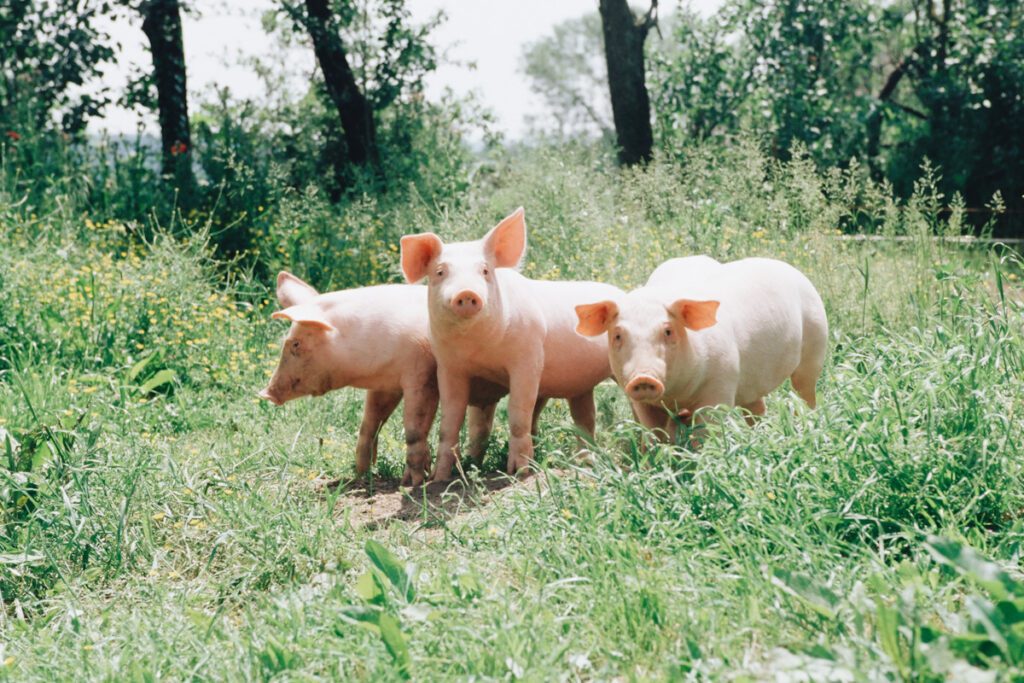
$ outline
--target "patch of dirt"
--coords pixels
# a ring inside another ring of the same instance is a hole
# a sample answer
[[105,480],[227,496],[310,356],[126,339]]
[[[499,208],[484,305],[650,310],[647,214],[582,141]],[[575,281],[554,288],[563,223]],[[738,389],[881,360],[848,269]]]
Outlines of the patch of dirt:
[[340,515],[347,515],[354,526],[380,528],[394,521],[417,521],[427,528],[441,526],[449,519],[487,504],[504,491],[523,485],[530,485],[532,477],[522,482],[501,472],[470,472],[468,480],[455,479],[447,482],[433,482],[414,488],[399,487],[400,479],[374,477],[372,481],[362,478],[340,482],[319,482],[318,487],[322,495],[331,495],[340,486],[341,490],[336,502],[336,512]]

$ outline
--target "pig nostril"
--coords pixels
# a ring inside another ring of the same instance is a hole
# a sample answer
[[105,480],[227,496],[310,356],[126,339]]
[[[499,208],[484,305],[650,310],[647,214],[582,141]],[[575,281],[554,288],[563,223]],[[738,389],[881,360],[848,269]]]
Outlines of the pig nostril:
[[451,305],[455,312],[464,317],[468,317],[473,315],[483,308],[482,301],[480,297],[474,293],[468,292],[461,292],[453,297],[451,301]]
[[636,378],[627,385],[626,392],[635,397],[643,397],[654,398],[661,395],[664,389],[658,380],[643,378]]

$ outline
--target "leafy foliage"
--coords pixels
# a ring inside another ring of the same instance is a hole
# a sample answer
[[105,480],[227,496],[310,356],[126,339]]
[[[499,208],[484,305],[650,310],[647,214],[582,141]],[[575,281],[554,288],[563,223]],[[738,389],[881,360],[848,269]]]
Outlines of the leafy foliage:
[[663,51],[654,55],[653,90],[661,137],[668,148],[682,154],[691,139],[726,139],[744,129],[764,137],[776,157],[785,158],[802,148],[821,166],[842,165],[857,156],[879,177],[891,178],[901,196],[910,196],[922,160],[928,158],[944,170],[941,187],[947,194],[960,193],[978,213],[977,226],[993,214],[981,210],[995,192],[1001,191],[1015,213],[1003,219],[1003,231],[1019,231],[1020,196],[1024,194],[1023,143],[1014,124],[1024,106],[1024,87],[1020,67],[1024,41],[1019,32],[1020,10],[1016,2],[883,4],[865,1],[766,2],[762,0],[729,1],[709,20],[686,14]]
[[61,131],[74,135],[82,133],[87,120],[98,113],[107,100],[105,93],[89,94],[79,88],[98,74],[100,67],[114,57],[114,50],[109,37],[96,26],[100,18],[113,13],[112,3],[102,0],[69,3],[58,0],[6,0],[0,11],[0,128],[26,135],[31,131],[49,129],[59,116]]

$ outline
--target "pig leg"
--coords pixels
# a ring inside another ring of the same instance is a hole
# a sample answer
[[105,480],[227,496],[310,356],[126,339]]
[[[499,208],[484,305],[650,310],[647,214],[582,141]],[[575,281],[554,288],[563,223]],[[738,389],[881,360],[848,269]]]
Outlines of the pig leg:
[[532,461],[534,450],[531,431],[533,412],[537,403],[539,383],[539,369],[542,364],[538,362],[537,369],[529,368],[510,371],[510,389],[508,407],[508,415],[510,434],[507,470],[510,475],[515,475],[521,471],[525,474]]
[[376,462],[379,429],[393,412],[402,398],[402,392],[368,391],[365,398],[363,419],[359,431],[356,449],[356,474],[363,474],[367,472],[372,464]]
[[[699,411],[703,408],[721,406],[734,407],[736,404],[735,400],[736,390],[735,384],[727,380],[723,380],[723,382],[707,388],[694,402],[696,406],[691,420],[690,447],[694,449],[699,448],[706,433],[707,426],[716,419],[709,411]],[[753,411],[749,406],[755,406],[756,401],[746,406]]]
[[533,410],[531,432],[532,436],[537,436],[539,432],[539,423],[540,415],[548,400],[547,398],[538,398]]
[[470,389],[469,378],[438,369],[438,377],[442,414],[437,461],[431,478],[436,481],[446,481],[450,479],[452,470],[459,456],[458,452],[460,433],[467,411]]
[[794,390],[808,405],[812,409],[816,407],[816,382],[822,366],[811,363],[809,368],[801,364],[791,377],[792,386]]
[[816,383],[823,369],[827,348],[827,324],[824,319],[818,320],[805,316],[800,362],[791,377],[791,382],[794,390],[812,409],[816,407]]
[[492,403],[484,407],[470,406],[467,411],[467,417],[469,442],[467,450],[467,458],[480,466],[482,464],[493,425],[496,403]]
[[668,412],[663,406],[636,402],[631,402],[634,414],[638,421],[645,427],[656,432],[660,440],[664,440],[669,435],[668,426],[670,419]]
[[571,416],[575,424],[582,433],[592,442],[595,436],[596,424],[596,410],[592,390],[570,399],[569,406]]
[[407,450],[406,465],[401,484],[405,486],[419,486],[423,482],[431,463],[428,441],[429,433],[437,410],[438,396],[432,384],[432,382],[406,391],[403,413],[403,419]]
[[756,424],[757,418],[764,415],[766,411],[765,403],[763,396],[754,401],[744,405],[741,407],[749,411],[750,415],[744,416],[749,426],[753,426]]

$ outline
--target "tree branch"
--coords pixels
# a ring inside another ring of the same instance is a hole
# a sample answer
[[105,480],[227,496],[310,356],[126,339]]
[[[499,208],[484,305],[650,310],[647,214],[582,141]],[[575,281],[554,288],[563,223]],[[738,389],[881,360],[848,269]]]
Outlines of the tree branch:
[[638,23],[638,27],[645,35],[650,29],[658,26],[658,0],[651,0],[651,5],[649,9]]
[[891,100],[890,104],[910,115],[921,120],[928,120],[927,114],[915,108]]
[[907,72],[910,64],[906,58],[900,61],[889,75],[883,87],[876,98],[884,102],[891,97],[899,83]]

